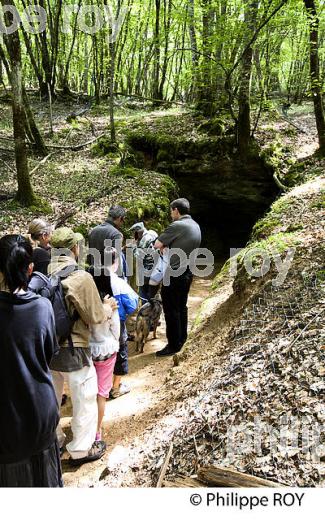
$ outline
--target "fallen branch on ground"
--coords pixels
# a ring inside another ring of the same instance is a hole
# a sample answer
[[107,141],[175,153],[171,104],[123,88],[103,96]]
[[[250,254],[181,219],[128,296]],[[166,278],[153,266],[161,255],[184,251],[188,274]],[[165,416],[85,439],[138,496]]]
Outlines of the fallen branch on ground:
[[308,135],[308,132],[306,131],[302,128],[297,125],[293,122],[287,117],[285,117],[285,115],[278,111],[279,114],[281,118],[283,118],[287,123],[295,128],[302,133]]
[[276,482],[268,480],[251,475],[239,472],[233,469],[210,465],[208,466],[201,467],[198,472],[198,479],[202,481],[210,486],[219,487],[280,487],[283,485]]
[[69,150],[76,151],[93,143],[105,135],[105,133],[101,133],[101,134],[94,138],[84,143],[80,143],[82,144],[68,146],[60,145],[46,144],[46,146],[50,148],[54,148],[60,150]]
[[15,197],[15,194],[9,193],[5,194],[7,193],[0,193],[0,201],[4,201],[12,199]]
[[77,213],[84,207],[86,206],[87,207],[99,197],[102,196],[102,191],[100,191],[93,196],[88,198],[83,204],[77,207],[72,210],[69,210],[60,217],[58,219],[55,223],[55,227],[59,227],[63,226],[68,219],[72,217]]
[[163,487],[172,488],[193,488],[208,487],[204,483],[195,478],[183,476],[180,475],[175,478],[174,481],[170,481],[164,480],[163,483]]
[[0,161],[7,166],[8,169],[15,175],[16,175],[16,172],[7,162],[0,158]]
[[70,210],[65,213],[56,221],[54,225],[56,229],[57,228],[62,227],[70,217],[74,216],[79,210],[80,209],[79,207],[72,210]]
[[169,461],[171,457],[173,448],[173,442],[171,442],[169,448],[167,455],[161,470],[157,483],[156,487],[158,488],[162,487],[162,484],[168,467]]
[[154,103],[167,104],[171,104],[183,106],[184,106],[188,104],[184,102],[165,100],[152,98],[134,94],[126,94],[119,92],[115,92],[114,95],[124,97],[137,99],[145,101],[149,101]]
[[42,159],[34,169],[30,171],[30,176],[32,176],[41,166],[47,162],[47,160],[55,154],[59,152],[57,151],[53,151],[55,152],[52,152]]

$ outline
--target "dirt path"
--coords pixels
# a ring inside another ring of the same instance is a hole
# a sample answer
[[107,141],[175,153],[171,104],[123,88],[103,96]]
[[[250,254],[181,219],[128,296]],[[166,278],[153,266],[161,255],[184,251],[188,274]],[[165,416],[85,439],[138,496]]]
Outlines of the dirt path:
[[[129,343],[130,363],[129,375],[125,377],[125,381],[132,389],[130,393],[118,399],[107,401],[104,422],[104,439],[108,447],[105,457],[100,461],[84,465],[79,468],[70,468],[67,462],[68,454],[64,455],[62,463],[65,486],[72,487],[95,487],[99,485],[100,479],[106,469],[108,460],[114,461],[119,460],[123,463],[123,459],[126,455],[126,447],[130,446],[135,438],[139,436],[147,427],[154,423],[160,415],[159,406],[160,401],[169,398],[164,389],[165,379],[172,365],[171,357],[160,359],[155,356],[155,352],[164,347],[166,343],[165,332],[165,323],[162,318],[162,323],[157,332],[157,339],[146,343],[143,354],[136,354],[133,343]],[[189,311],[189,321],[191,326],[201,304],[208,294],[212,280],[196,278],[193,283],[188,303]],[[69,398],[62,410],[62,424],[68,437],[71,437],[70,425],[71,417],[71,403]]]

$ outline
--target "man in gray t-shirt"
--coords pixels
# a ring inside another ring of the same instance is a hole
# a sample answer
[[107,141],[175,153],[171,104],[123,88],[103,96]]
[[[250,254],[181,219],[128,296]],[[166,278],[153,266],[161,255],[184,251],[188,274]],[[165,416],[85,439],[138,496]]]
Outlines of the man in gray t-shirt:
[[182,198],[174,201],[170,204],[171,211],[171,215],[173,222],[167,228],[158,238],[154,247],[157,249],[163,250],[166,246],[170,249],[169,266],[171,276],[169,277],[170,281],[168,285],[163,283],[161,293],[164,312],[166,323],[166,332],[168,343],[165,348],[157,352],[156,356],[165,356],[172,355],[181,350],[187,338],[187,326],[188,322],[187,303],[188,296],[193,277],[190,264],[196,259],[193,253],[201,245],[201,231],[199,225],[194,221],[190,215],[190,205],[188,199]]

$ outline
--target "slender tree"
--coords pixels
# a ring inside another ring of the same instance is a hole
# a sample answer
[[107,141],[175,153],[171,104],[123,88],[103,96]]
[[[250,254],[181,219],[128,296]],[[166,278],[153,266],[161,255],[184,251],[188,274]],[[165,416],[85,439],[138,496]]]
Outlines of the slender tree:
[[[9,34],[4,35],[4,41],[8,53],[10,69],[9,75],[12,91],[13,130],[14,134],[15,158],[17,174],[18,189],[16,199],[23,205],[29,206],[35,202],[35,197],[30,179],[28,165],[26,139],[26,120],[24,103],[23,98],[23,84],[22,73],[21,50],[18,30]],[[15,7],[14,0],[1,0],[2,6],[9,5]],[[5,16],[8,25],[10,25],[10,20],[7,12]]]
[[253,45],[249,42],[256,29],[258,6],[258,0],[246,0],[245,17],[245,23],[247,26],[246,38],[245,42],[246,46],[242,58],[242,67],[240,79],[240,86],[238,100],[239,105],[238,124],[238,142],[239,152],[242,156],[246,155],[249,147],[251,136],[251,124],[250,105],[251,83],[253,56]]
[[310,70],[311,88],[313,96],[314,109],[319,143],[320,151],[325,154],[325,125],[324,110],[319,65],[319,18],[314,0],[304,0],[305,7],[307,11],[309,26],[310,56]]

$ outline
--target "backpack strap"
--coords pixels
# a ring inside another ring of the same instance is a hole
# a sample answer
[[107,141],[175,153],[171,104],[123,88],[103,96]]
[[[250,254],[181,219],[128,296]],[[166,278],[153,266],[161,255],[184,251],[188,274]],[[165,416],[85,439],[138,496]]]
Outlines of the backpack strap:
[[54,290],[51,286],[50,281],[48,277],[42,273],[36,271],[33,272],[28,285],[29,290],[33,292],[38,295],[51,299]]
[[[74,266],[74,270],[71,270],[71,266],[67,266],[61,270],[59,274],[56,275],[60,280],[68,278],[69,275],[75,272],[80,270],[78,266]],[[72,335],[70,334],[67,339],[70,352],[74,356],[75,353],[74,346],[72,338]],[[71,317],[72,322],[75,323],[79,318],[79,314],[78,312],[75,308]],[[65,304],[65,299],[64,302]]]
[[[77,265],[73,266],[69,265],[65,267],[58,273],[59,274],[53,275],[61,279],[65,279],[70,275],[75,272],[80,270],[78,266]],[[73,269],[70,268],[74,267],[73,268]]]

